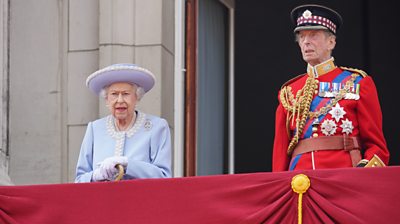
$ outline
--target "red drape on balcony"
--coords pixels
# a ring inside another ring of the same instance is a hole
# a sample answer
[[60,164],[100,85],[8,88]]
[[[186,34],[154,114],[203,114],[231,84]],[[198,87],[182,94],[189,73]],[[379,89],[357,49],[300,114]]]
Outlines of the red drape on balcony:
[[303,196],[303,223],[400,223],[400,167],[357,168],[271,173],[260,173],[161,179],[150,179],[103,183],[59,184],[19,186],[0,186],[0,223],[142,223],[146,224],[161,223],[207,223],[228,224],[279,223],[297,223],[297,206],[298,194],[293,192],[291,188],[292,177],[300,173],[307,175],[311,182],[311,187]]

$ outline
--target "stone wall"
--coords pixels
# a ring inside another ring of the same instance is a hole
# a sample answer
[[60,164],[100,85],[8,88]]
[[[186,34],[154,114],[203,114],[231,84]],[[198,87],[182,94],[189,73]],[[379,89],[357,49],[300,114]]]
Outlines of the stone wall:
[[92,94],[85,86],[87,76],[98,69],[113,63],[136,63],[149,69],[156,75],[157,81],[155,88],[145,96],[139,107],[142,111],[167,118],[173,135],[173,103],[174,83],[173,79],[174,43],[174,0],[34,0],[12,0],[9,9],[10,16],[9,29],[10,34],[9,49],[9,124],[8,131],[9,173],[12,181],[16,184],[31,184],[72,182],[74,178],[76,162],[87,123],[107,114],[103,101]]

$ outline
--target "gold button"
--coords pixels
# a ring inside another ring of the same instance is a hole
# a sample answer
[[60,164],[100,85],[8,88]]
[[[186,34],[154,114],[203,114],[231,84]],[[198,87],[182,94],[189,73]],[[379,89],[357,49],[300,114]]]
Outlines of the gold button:
[[318,90],[315,90],[315,94],[318,94]]
[[312,127],[312,132],[314,132],[318,131],[318,128],[316,127]]
[[313,133],[313,137],[318,137],[318,133]]

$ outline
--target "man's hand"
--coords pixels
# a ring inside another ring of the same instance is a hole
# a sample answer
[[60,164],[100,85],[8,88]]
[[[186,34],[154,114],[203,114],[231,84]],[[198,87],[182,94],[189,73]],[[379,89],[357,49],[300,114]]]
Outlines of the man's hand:
[[365,167],[369,161],[370,160],[364,159],[363,159],[359,161],[356,167]]

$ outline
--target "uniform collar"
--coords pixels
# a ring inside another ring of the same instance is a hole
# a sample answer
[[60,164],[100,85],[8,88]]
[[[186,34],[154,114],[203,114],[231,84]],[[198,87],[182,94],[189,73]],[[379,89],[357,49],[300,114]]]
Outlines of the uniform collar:
[[331,58],[317,65],[313,66],[309,64],[308,63],[307,70],[307,74],[312,77],[316,78],[325,74],[335,69],[336,67],[335,62],[334,64],[334,59],[332,56]]

